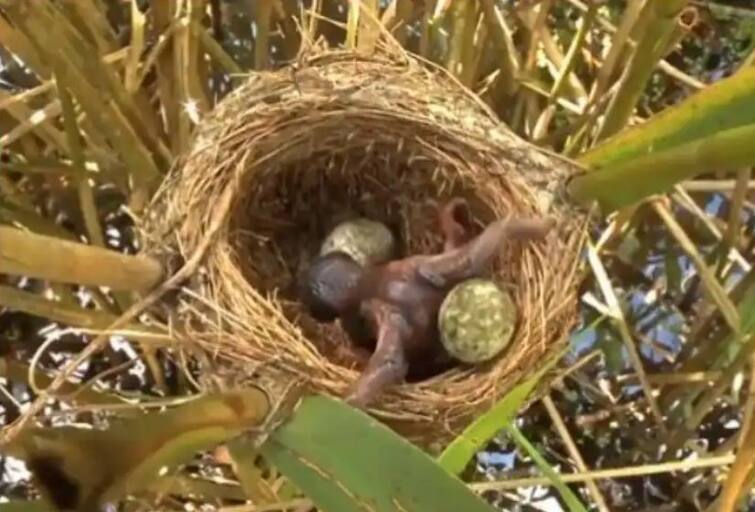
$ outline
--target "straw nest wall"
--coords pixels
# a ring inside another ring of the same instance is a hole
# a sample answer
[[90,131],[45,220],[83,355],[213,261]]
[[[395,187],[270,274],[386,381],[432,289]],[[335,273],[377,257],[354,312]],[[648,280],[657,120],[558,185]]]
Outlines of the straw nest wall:
[[203,121],[191,151],[177,164],[156,197],[143,226],[146,252],[162,257],[201,261],[201,266],[180,290],[171,325],[188,347],[200,347],[205,360],[233,382],[256,381],[276,393],[295,383],[311,391],[341,396],[361,370],[344,349],[347,341],[338,327],[318,325],[304,313],[295,296],[295,276],[317,250],[326,233],[339,221],[356,214],[383,221],[398,233],[403,254],[440,250],[440,239],[435,212],[436,203],[458,195],[467,198],[478,226],[506,214],[551,215],[560,220],[556,231],[539,244],[507,244],[490,275],[513,292],[520,314],[515,337],[505,352],[493,362],[475,367],[459,367],[425,380],[403,384],[386,392],[370,411],[412,439],[445,438],[458,432],[477,413],[494,402],[563,346],[576,316],[576,263],[583,232],[583,218],[560,199],[564,181],[572,170],[564,161],[544,153],[512,135],[476,97],[444,73],[406,55],[383,52],[367,57],[347,52],[326,51],[303,57],[295,68],[252,75]]

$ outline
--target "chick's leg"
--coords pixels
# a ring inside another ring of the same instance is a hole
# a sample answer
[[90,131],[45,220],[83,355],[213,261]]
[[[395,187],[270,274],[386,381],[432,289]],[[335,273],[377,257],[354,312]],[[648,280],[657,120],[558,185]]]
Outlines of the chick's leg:
[[440,287],[449,287],[463,280],[479,275],[487,264],[495,257],[504,241],[509,240],[534,240],[544,238],[556,223],[551,219],[517,218],[510,217],[493,222],[486,227],[481,234],[465,244],[440,254],[429,256],[418,265],[417,271],[420,276],[435,286]]
[[365,314],[371,315],[377,326],[378,335],[376,348],[365,370],[352,387],[346,398],[347,403],[359,408],[363,408],[371,402],[388,386],[402,382],[408,371],[408,367],[403,344],[408,331],[408,326],[401,313],[391,306],[378,301],[374,301],[365,305]]

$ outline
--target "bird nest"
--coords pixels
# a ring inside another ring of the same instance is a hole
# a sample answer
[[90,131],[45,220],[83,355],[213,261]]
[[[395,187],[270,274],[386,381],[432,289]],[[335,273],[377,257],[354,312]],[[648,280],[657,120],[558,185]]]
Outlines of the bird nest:
[[220,103],[202,123],[191,150],[174,168],[152,203],[143,225],[146,252],[170,259],[174,256],[202,263],[179,290],[172,321],[174,332],[202,354],[227,380],[262,383],[277,394],[297,383],[312,392],[342,397],[362,369],[347,349],[348,340],[337,324],[322,325],[310,318],[297,300],[295,282],[302,267],[314,256],[328,231],[337,223],[356,214],[386,223],[397,234],[402,255],[440,251],[441,238],[436,219],[437,204],[457,195],[467,199],[474,221],[480,226],[507,214],[556,217],[559,226],[543,242],[506,244],[489,276],[511,291],[519,311],[518,326],[506,351],[491,362],[474,366],[459,366],[432,377],[391,387],[370,408],[370,412],[411,439],[443,439],[458,432],[477,413],[486,408],[563,347],[576,317],[576,263],[584,232],[584,220],[560,196],[573,166],[524,142],[504,127],[478,98],[443,71],[398,51],[382,51],[370,56],[344,51],[317,51],[302,57],[295,66],[274,72],[255,73]]

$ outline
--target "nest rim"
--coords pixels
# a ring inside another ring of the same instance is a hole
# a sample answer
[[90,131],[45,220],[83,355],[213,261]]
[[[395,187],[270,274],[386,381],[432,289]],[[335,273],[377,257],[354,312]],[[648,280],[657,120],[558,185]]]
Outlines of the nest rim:
[[[455,190],[471,196],[476,220],[486,222],[509,212],[554,216],[560,224],[544,242],[513,247],[494,268],[496,283],[511,287],[518,312],[517,327],[504,352],[487,362],[456,367],[422,381],[402,384],[385,391],[369,411],[412,439],[443,438],[456,435],[478,411],[490,406],[528,374],[563,347],[575,322],[578,255],[584,239],[585,218],[559,197],[560,188],[574,168],[516,138],[481,105],[478,98],[448,75],[406,55],[389,52],[366,56],[347,51],[325,50],[301,59],[294,82],[290,69],[253,75],[221,102],[203,121],[190,152],[176,165],[155,198],[142,229],[146,252],[165,258],[179,254],[184,261],[201,253],[202,270],[185,286],[180,301],[182,339],[190,340],[237,377],[260,384],[274,395],[285,394],[293,383],[302,383],[308,391],[341,397],[359,372],[339,364],[323,353],[322,340],[312,339],[294,302],[274,286],[248,281],[262,270],[247,267],[259,254],[238,243],[238,232],[250,227],[244,217],[270,200],[318,187],[311,175],[338,183],[346,190],[376,193],[364,183],[371,178],[383,185],[384,175],[376,165],[363,163],[359,180],[352,182],[354,162],[370,154],[369,146],[385,152],[392,143],[395,152],[385,157],[386,175],[404,177],[403,185],[420,176],[419,183],[412,183],[402,200],[416,205],[415,191],[431,202],[445,199]],[[400,233],[408,251],[429,251],[438,242],[431,237],[413,241],[412,226]],[[424,214],[413,213],[387,219],[399,225]],[[437,108],[437,98],[446,98],[454,106]],[[335,222],[331,217],[309,243]],[[258,220],[252,234],[266,237]],[[312,133],[318,137],[319,150],[313,150]],[[211,215],[206,214],[208,204],[215,208]],[[518,171],[524,164],[532,173]],[[417,93],[418,84],[427,90]]]

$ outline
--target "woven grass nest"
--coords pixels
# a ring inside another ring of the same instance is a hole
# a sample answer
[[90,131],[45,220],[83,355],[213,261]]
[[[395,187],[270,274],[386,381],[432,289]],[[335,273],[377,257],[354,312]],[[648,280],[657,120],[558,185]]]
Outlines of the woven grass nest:
[[348,340],[336,325],[324,326],[312,321],[295,298],[296,273],[314,256],[327,232],[338,222],[357,214],[386,223],[398,234],[401,253],[438,252],[441,242],[435,211],[437,203],[459,195],[466,198],[479,225],[509,213],[555,216],[560,223],[544,242],[506,245],[490,276],[512,291],[520,315],[513,341],[499,358],[483,365],[457,368],[419,382],[411,382],[389,389],[369,411],[410,439],[445,439],[459,432],[474,417],[563,347],[576,318],[576,263],[584,231],[584,219],[560,198],[572,166],[525,143],[500,124],[479,99],[444,72],[399,51],[379,51],[369,57],[348,51],[318,50],[300,58],[296,67],[253,74],[201,122],[192,149],[174,168],[149,209],[143,227],[146,253],[202,262],[197,272],[182,285],[171,328],[193,348],[200,347],[204,357],[226,381],[261,383],[275,394],[292,387],[341,397],[361,371],[342,349]]

